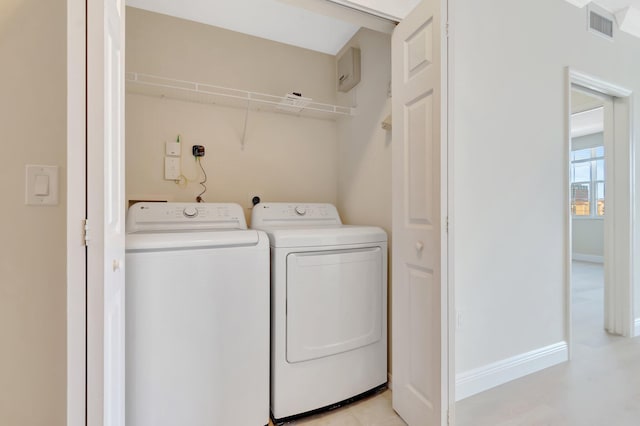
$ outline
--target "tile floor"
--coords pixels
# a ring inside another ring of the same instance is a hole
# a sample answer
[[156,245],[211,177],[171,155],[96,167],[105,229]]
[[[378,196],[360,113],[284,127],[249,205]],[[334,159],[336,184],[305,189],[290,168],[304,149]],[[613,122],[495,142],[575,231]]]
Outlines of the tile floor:
[[[332,411],[300,419],[287,423],[287,425],[294,426],[406,426],[406,424],[393,410],[391,404],[391,391],[387,390],[381,393],[356,402]],[[274,426],[271,422],[269,426]]]
[[[456,426],[640,426],[640,338],[629,339],[607,334],[603,329],[603,280],[602,265],[574,261],[573,269],[572,322],[574,343],[572,360],[473,396],[456,404]],[[403,422],[391,408],[391,390],[333,411],[292,422],[288,425],[323,426],[405,426]]]

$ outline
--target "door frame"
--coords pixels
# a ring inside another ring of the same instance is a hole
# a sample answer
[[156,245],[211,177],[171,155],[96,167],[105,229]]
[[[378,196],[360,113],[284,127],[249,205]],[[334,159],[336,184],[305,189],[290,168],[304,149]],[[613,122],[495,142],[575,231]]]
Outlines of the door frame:
[[86,426],[86,368],[87,364],[86,351],[86,292],[87,254],[84,237],[84,220],[86,216],[86,132],[87,128],[86,117],[86,0],[67,0],[67,222],[67,366],[67,426]]
[[[626,258],[628,262],[628,278],[624,284],[618,287],[615,296],[617,300],[616,306],[622,309],[621,316],[623,320],[623,335],[630,337],[634,335],[633,292],[633,255],[635,251],[633,240],[635,225],[634,221],[635,191],[635,144],[633,138],[633,91],[573,68],[566,67],[565,92],[566,105],[565,114],[566,119],[565,134],[565,175],[564,179],[566,204],[564,208],[565,228],[565,312],[565,332],[570,360],[573,352],[571,283],[572,277],[571,269],[572,261],[572,227],[570,183],[571,127],[571,95],[572,85],[577,85],[611,97],[615,99],[623,100],[628,106],[626,113],[614,112],[614,119],[627,121],[629,128],[628,146],[629,150],[629,204],[630,208],[628,212],[630,220],[628,225],[631,237],[630,244],[626,245],[612,238],[605,238],[605,260],[608,253],[615,253],[616,259]],[[621,212],[613,212],[614,216]]]
[[443,100],[446,110],[446,121],[442,128],[444,132],[447,153],[446,158],[447,168],[445,188],[447,192],[447,260],[446,277],[447,317],[446,326],[447,344],[446,349],[448,388],[448,424],[456,425],[456,368],[455,364],[456,354],[456,325],[455,278],[455,224],[454,179],[455,163],[454,159],[455,145],[455,81],[454,77],[455,67],[455,33],[456,23],[455,8],[456,0],[442,0],[442,6],[445,11],[446,24],[444,34],[444,45],[446,72],[442,72],[443,86],[447,89]]
[[[67,426],[103,425],[106,420],[104,410],[108,395],[104,393],[105,376],[104,371],[104,286],[106,266],[104,255],[106,245],[104,228],[103,195],[103,172],[88,174],[89,162],[103,164],[103,122],[105,103],[89,101],[89,92],[93,90],[94,101],[103,90],[102,74],[96,71],[102,66],[104,25],[95,25],[91,29],[89,22],[99,23],[104,20],[102,4],[108,0],[100,0],[99,5],[89,0],[67,0],[67,215],[67,387],[66,392]],[[91,208],[95,216],[90,229],[86,220]],[[121,264],[114,261],[113,270],[122,275]],[[90,140],[93,148],[93,156],[89,158]],[[94,236],[90,251],[86,247]],[[90,68],[94,77],[89,82]],[[90,49],[91,44],[102,48]],[[94,189],[90,200],[90,187]],[[113,420],[118,424],[119,417]]]

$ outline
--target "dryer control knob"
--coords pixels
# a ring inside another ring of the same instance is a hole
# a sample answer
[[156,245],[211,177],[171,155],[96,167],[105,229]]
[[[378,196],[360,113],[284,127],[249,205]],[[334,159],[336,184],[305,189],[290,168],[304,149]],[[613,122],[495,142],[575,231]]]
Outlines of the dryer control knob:
[[194,207],[186,207],[183,211],[184,216],[190,218],[196,217],[198,214],[198,212],[196,208]]
[[301,206],[297,206],[295,209],[295,211],[298,215],[302,216],[306,214],[306,210],[305,208]]

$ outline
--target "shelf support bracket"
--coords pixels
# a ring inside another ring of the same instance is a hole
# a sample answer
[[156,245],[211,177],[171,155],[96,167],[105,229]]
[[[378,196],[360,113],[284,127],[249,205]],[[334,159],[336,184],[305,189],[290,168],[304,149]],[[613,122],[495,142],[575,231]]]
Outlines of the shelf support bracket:
[[247,99],[247,105],[245,115],[244,125],[241,142],[241,150],[244,151],[247,131],[248,122],[250,106],[250,99],[251,98]]

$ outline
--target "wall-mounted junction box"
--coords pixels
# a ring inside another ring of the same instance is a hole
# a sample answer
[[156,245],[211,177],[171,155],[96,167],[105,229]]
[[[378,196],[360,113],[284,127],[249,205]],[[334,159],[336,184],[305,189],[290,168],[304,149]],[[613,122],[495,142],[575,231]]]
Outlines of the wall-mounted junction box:
[[170,156],[181,156],[181,150],[180,143],[178,142],[166,142],[165,145],[165,155]]
[[342,92],[347,92],[358,84],[361,79],[361,57],[359,48],[350,47],[338,58],[337,63],[338,90]]
[[181,153],[181,146],[179,142],[165,142],[165,146],[164,177],[165,180],[178,180],[181,174],[181,163],[180,159]]

